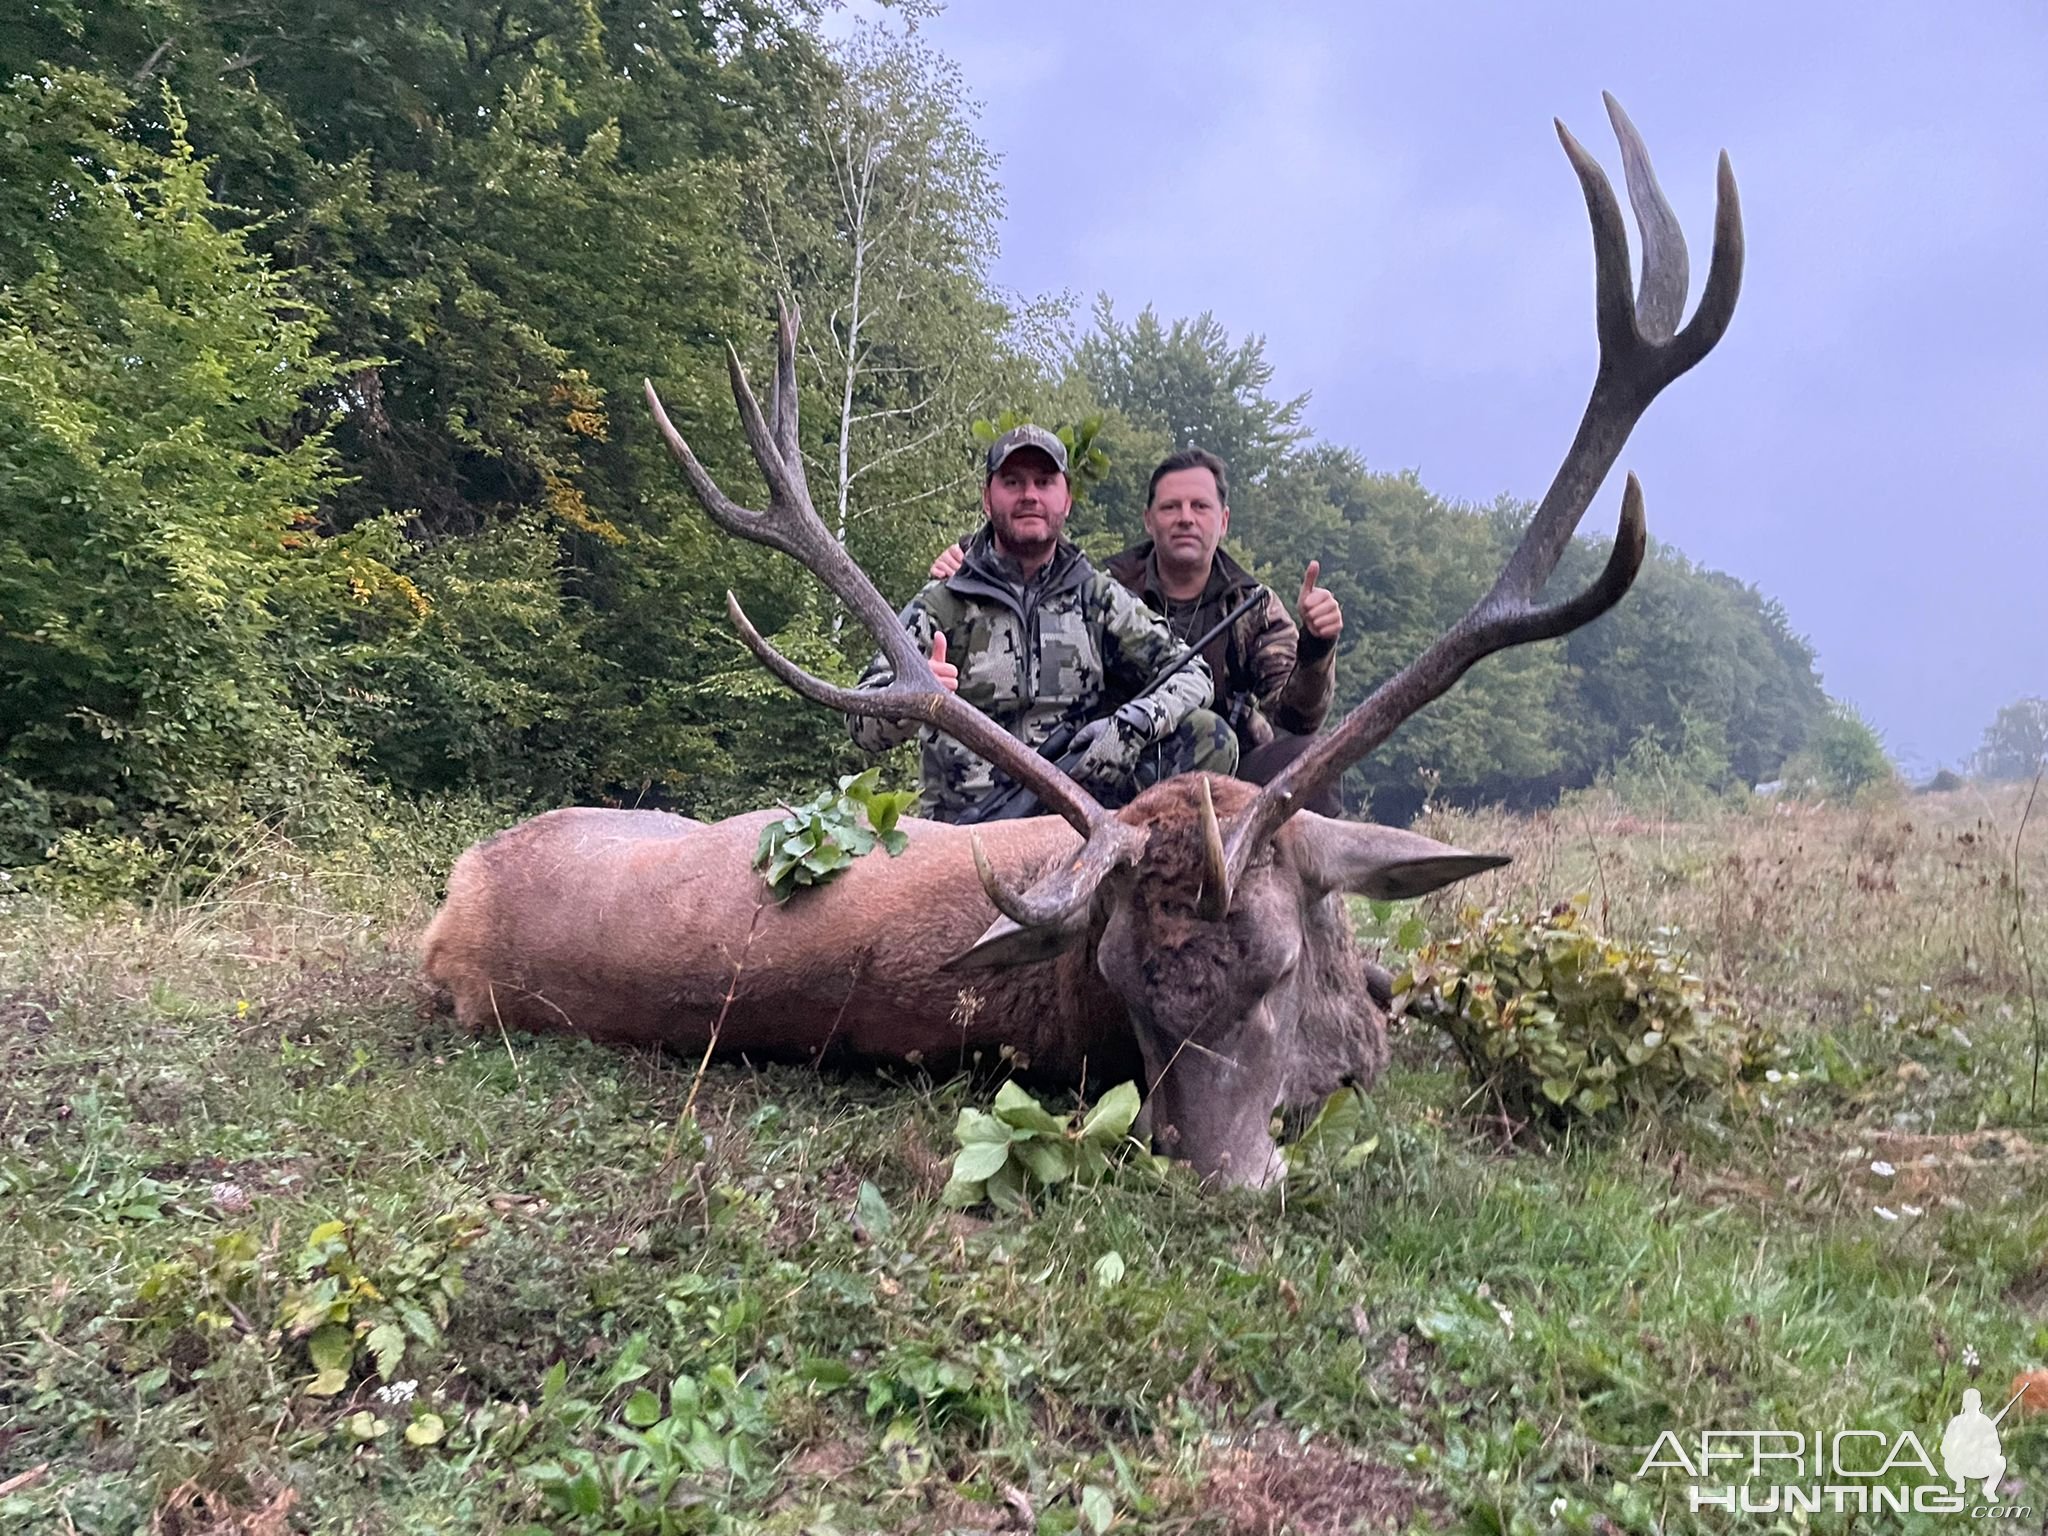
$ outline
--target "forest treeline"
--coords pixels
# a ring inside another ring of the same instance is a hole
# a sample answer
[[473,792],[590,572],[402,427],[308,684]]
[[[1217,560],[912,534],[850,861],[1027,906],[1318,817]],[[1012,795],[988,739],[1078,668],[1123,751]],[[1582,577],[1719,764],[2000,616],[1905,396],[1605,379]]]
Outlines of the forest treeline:
[[[646,376],[724,485],[743,500],[759,489],[727,390],[726,342],[763,377],[778,294],[803,307],[802,426],[814,503],[893,601],[909,597],[933,553],[977,520],[974,421],[1009,411],[1092,430],[1107,461],[1073,526],[1096,553],[1135,535],[1149,467],[1173,446],[1199,442],[1233,465],[1233,549],[1288,594],[1312,555],[1347,611],[1339,705],[1354,701],[1452,621],[1495,575],[1529,505],[1456,506],[1304,429],[1303,400],[1278,393],[1261,345],[1215,324],[1007,296],[990,281],[1002,197],[997,164],[975,131],[971,84],[921,41],[870,29],[827,42],[811,6],[735,0],[44,0],[14,9],[0,51],[0,863],[32,862],[67,828],[167,839],[263,817],[314,833],[368,796],[474,792],[512,807],[645,799],[708,815],[810,792],[850,763],[841,722],[783,692],[739,647],[724,618],[728,587],[785,650],[813,669],[850,677],[871,646],[784,557],[719,536],[693,505],[639,403]],[[1785,612],[1751,588],[1659,548],[1622,609],[1565,641],[1496,658],[1409,726],[1347,785],[1355,802],[1400,817],[1423,796],[1539,804],[1648,753],[1710,787],[1768,778],[1854,717],[1832,707]],[[1605,551],[1582,543],[1564,577],[1587,576]]]

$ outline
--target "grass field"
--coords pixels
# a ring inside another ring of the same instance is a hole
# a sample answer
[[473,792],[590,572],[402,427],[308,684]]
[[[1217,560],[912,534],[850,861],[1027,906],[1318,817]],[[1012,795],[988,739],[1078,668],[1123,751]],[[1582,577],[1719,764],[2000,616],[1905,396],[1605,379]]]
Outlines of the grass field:
[[2024,795],[1963,792],[1850,809],[1761,805],[1681,824],[1591,799],[1537,819],[1446,815],[1430,831],[1519,855],[1515,866],[1425,905],[1429,926],[1450,933],[1467,902],[1537,909],[1583,889],[1593,923],[1618,938],[1672,928],[1697,969],[1785,1042],[1779,1065],[1727,1098],[1547,1151],[1502,1142],[1435,1033],[1409,1024],[1364,1119],[1378,1146],[1356,1166],[1304,1165],[1280,1195],[1221,1194],[1135,1172],[1010,1216],[941,1207],[954,1117],[995,1085],[714,1066],[685,1118],[696,1063],[557,1040],[460,1035],[417,988],[410,954],[448,849],[415,839],[383,868],[312,867],[270,844],[198,900],[82,913],[24,893],[0,901],[0,1528],[82,1533],[901,1531],[1321,1532],[2048,1528],[2048,1413],[2003,1420],[2008,1519],[1690,1514],[1681,1473],[1634,1474],[1659,1434],[1717,1428],[1912,1429],[1931,1450],[1968,1385],[1994,1410],[2048,1357],[2048,1074],[2037,1007],[2048,1008],[2048,806],[2016,843]]

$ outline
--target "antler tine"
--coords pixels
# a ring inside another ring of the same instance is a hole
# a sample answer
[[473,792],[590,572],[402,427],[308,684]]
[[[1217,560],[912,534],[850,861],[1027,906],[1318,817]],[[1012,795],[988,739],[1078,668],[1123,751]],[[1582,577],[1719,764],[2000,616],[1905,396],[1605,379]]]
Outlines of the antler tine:
[[778,357],[770,410],[776,448],[785,461],[795,467],[801,464],[798,430],[798,392],[795,367],[795,343],[800,324],[800,309],[791,302],[778,302]]
[[1563,635],[1610,610],[1628,590],[1644,559],[1646,540],[1640,486],[1629,476],[1613,549],[1601,576],[1580,594],[1543,607],[1538,598],[1635,423],[1662,389],[1705,356],[1726,330],[1739,293],[1743,250],[1739,203],[1727,155],[1719,157],[1715,244],[1701,304],[1692,321],[1678,330],[1689,277],[1683,233],[1659,188],[1639,134],[1611,94],[1605,99],[1622,153],[1632,203],[1645,246],[1641,292],[1631,297],[1627,232],[1606,173],[1559,122],[1556,130],[1583,188],[1594,239],[1599,362],[1594,385],[1574,441],[1517,548],[1493,587],[1457,624],[1274,779],[1228,829],[1226,856],[1231,891],[1274,831],[1305,802],[1391,736],[1405,720],[1448,689],[1477,660],[1507,647]]
[[1603,100],[1622,152],[1623,167],[1630,200],[1644,248],[1641,279],[1635,310],[1637,330],[1650,342],[1667,342],[1677,329],[1689,284],[1689,259],[1683,231],[1660,188],[1641,137],[1621,105],[1611,93],[1603,92]]
[[801,695],[845,713],[922,721],[999,766],[1087,836],[1108,815],[1074,780],[938,683],[925,656],[867,576],[815,514],[805,483],[797,433],[797,395],[794,358],[798,319],[788,306],[779,316],[772,431],[751,390],[736,351],[728,346],[728,367],[740,420],[771,492],[766,513],[741,508],[721,491],[670,419],[651,380],[643,389],[655,423],[708,516],[727,533],[780,550],[809,569],[854,612],[888,658],[895,680],[889,687],[865,691],[843,688],[805,672],[767,643],[728,592],[728,613],[745,644],[776,676]]
[[1074,856],[1038,880],[1026,892],[1014,893],[1001,881],[988,860],[978,832],[970,838],[978,876],[987,895],[1000,914],[1023,928],[1062,926],[1082,915],[1105,878],[1118,868],[1138,859],[1150,837],[1147,830],[1107,817],[1088,836],[1088,840]]

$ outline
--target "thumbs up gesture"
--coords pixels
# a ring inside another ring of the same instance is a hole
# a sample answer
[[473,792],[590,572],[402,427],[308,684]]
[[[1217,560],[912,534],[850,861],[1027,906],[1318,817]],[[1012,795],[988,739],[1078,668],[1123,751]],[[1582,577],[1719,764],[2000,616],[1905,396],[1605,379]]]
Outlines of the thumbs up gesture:
[[1332,593],[1318,587],[1320,560],[1311,560],[1306,567],[1298,599],[1297,610],[1301,627],[1307,633],[1322,641],[1334,641],[1343,628],[1343,617],[1340,605]]
[[934,634],[930,666],[936,681],[948,692],[957,693],[959,685],[958,667],[946,661],[947,643],[945,632],[939,631]]

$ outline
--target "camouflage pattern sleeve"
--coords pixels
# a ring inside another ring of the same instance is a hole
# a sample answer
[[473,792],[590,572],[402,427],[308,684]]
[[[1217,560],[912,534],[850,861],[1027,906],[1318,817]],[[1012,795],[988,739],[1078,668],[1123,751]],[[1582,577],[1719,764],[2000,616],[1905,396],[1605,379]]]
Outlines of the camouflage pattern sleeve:
[[[849,715],[847,719],[851,737],[857,747],[872,755],[886,752],[917,735],[919,722],[890,720],[878,717]],[[922,591],[898,616],[925,655],[929,656],[937,626]],[[865,668],[855,687],[862,690],[885,688],[893,682],[894,674],[885,654],[878,651]]]
[[1257,680],[1257,696],[1276,730],[1297,735],[1311,735],[1321,727],[1330,709],[1334,691],[1334,645],[1301,635],[1278,596],[1268,587],[1265,606],[1259,611],[1257,632],[1248,650]]
[[[1142,689],[1181,654],[1164,620],[1113,578],[1098,573],[1096,599],[1103,607],[1105,675],[1128,690]],[[1207,663],[1198,656],[1149,698],[1124,705],[1118,716],[1143,711],[1149,718],[1147,740],[1157,742],[1173,732],[1193,712],[1209,705],[1213,696],[1213,679]]]

